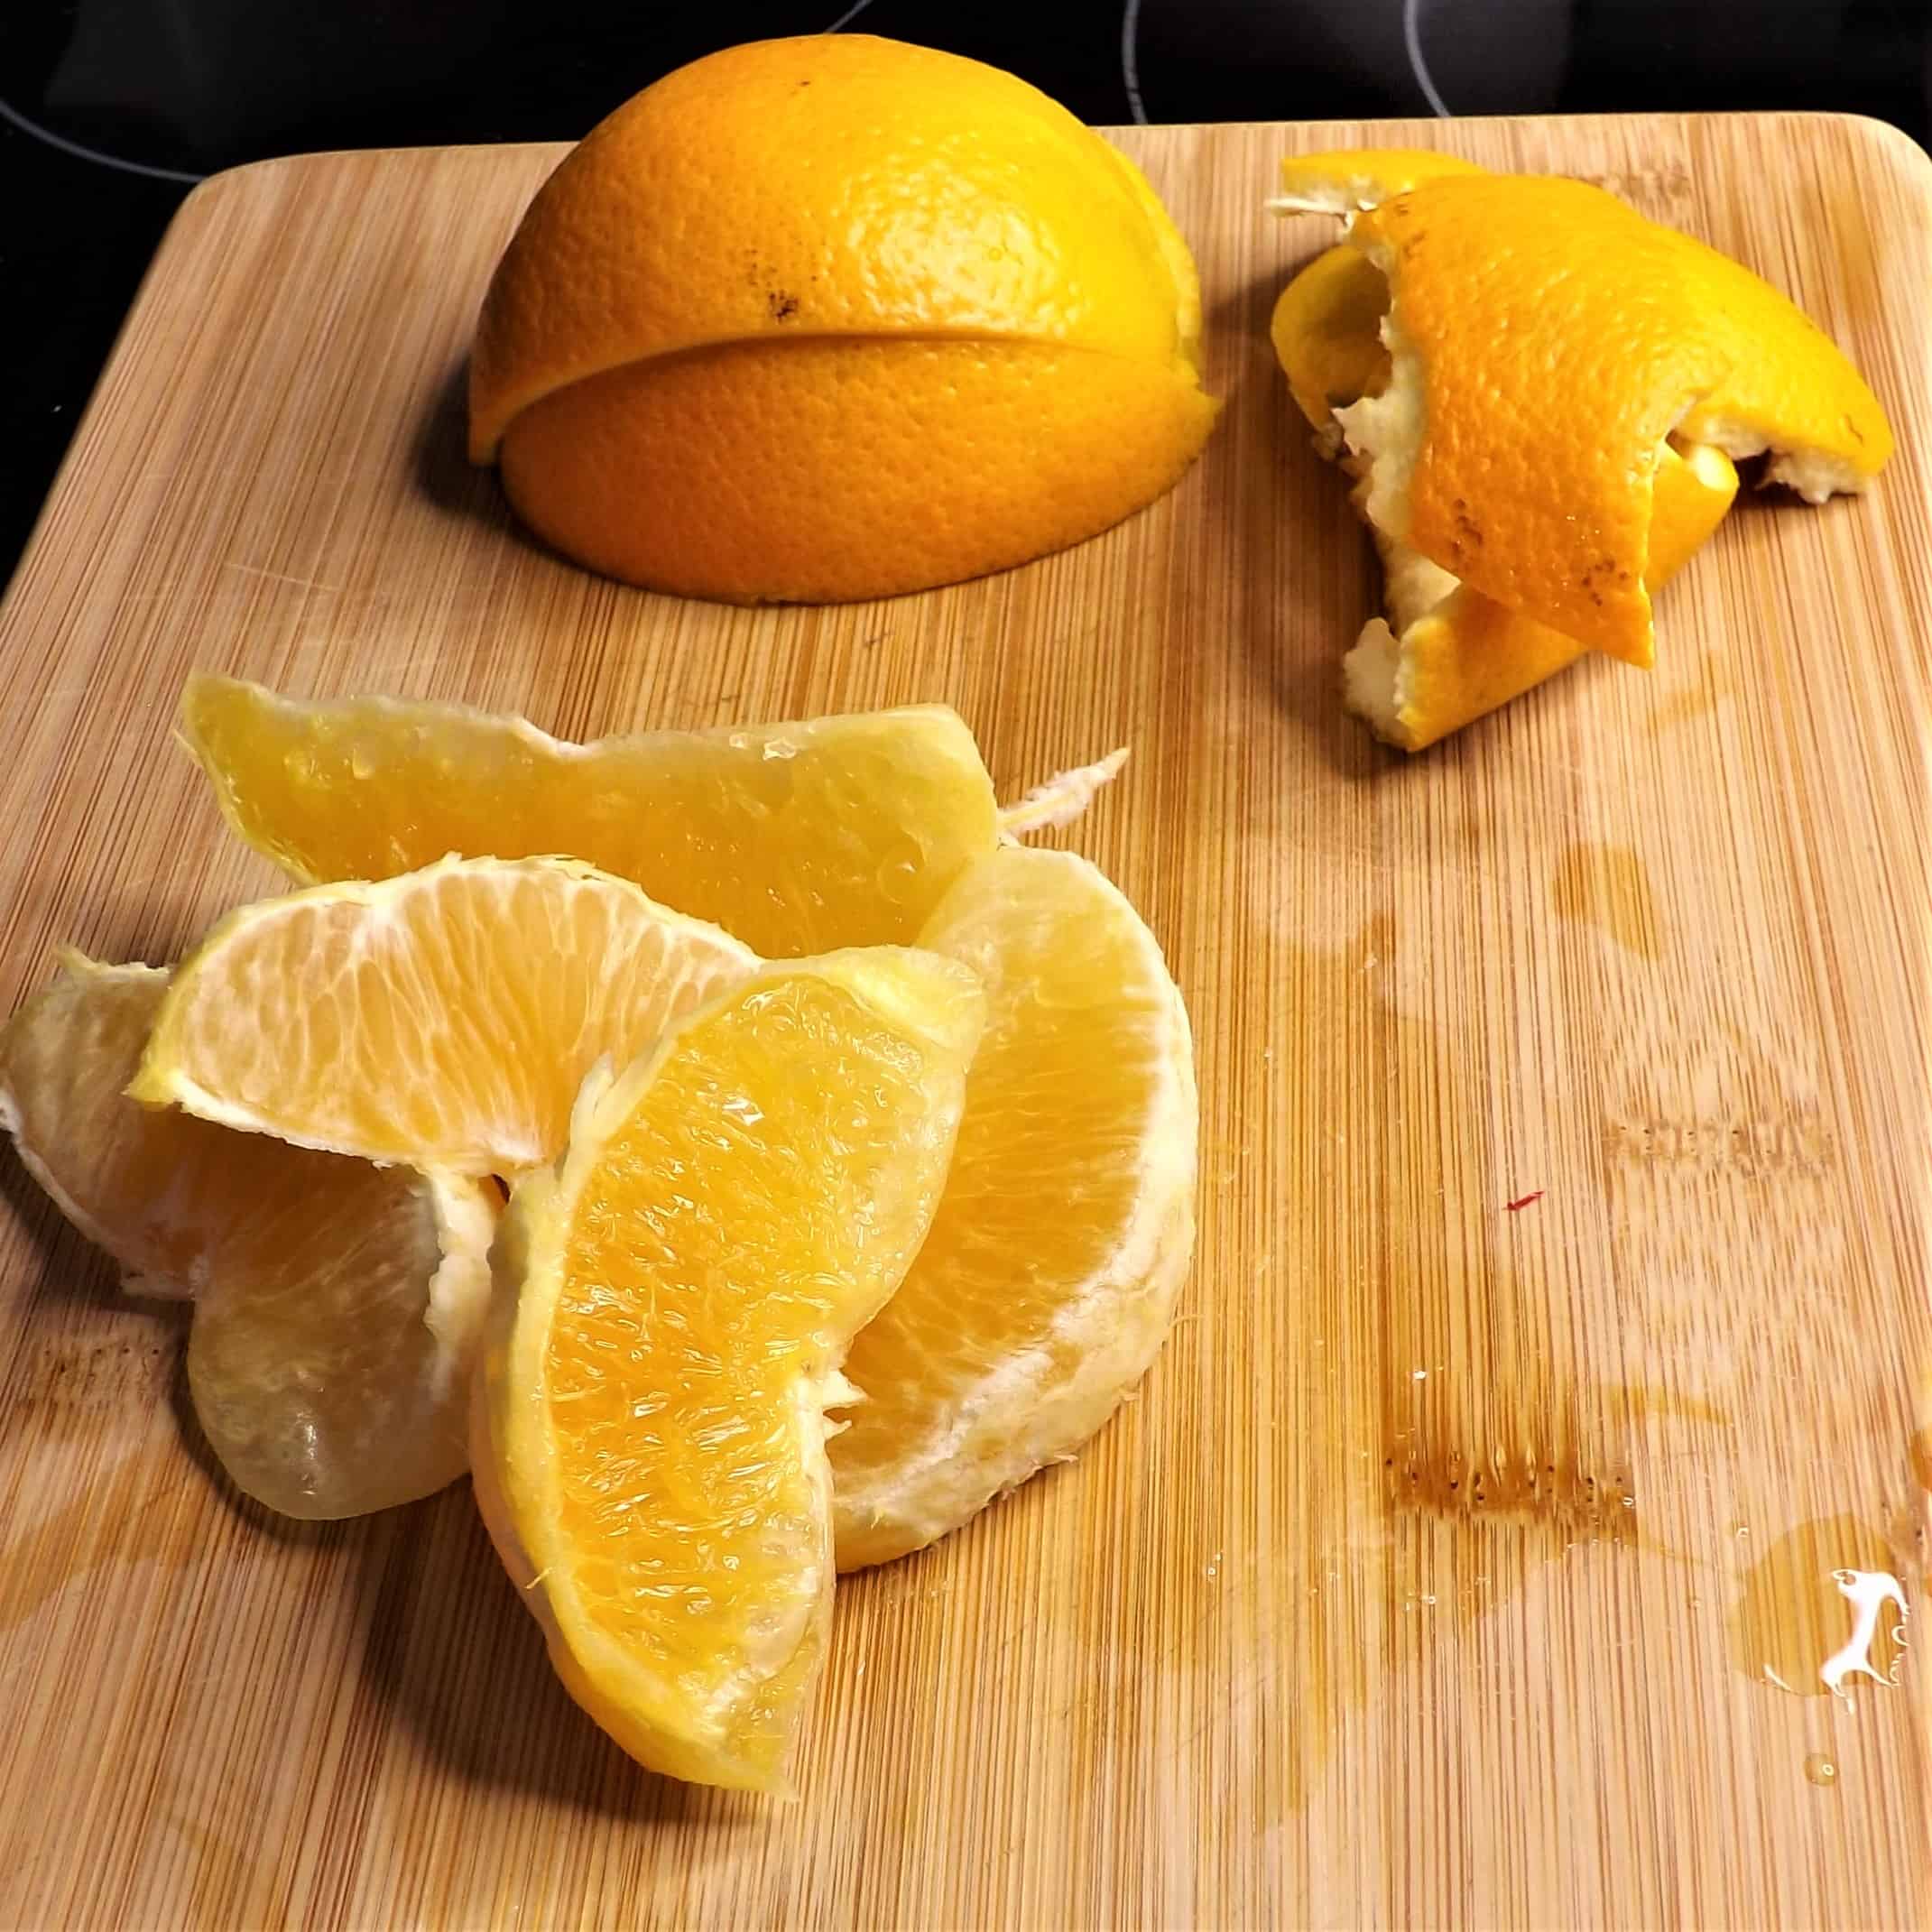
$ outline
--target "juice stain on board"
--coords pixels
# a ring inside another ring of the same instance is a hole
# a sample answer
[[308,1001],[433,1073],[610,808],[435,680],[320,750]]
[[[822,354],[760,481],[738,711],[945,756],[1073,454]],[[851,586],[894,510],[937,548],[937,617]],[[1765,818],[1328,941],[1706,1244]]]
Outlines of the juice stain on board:
[[1646,869],[1636,851],[1625,846],[1578,844],[1568,846],[1559,858],[1552,880],[1552,901],[1558,915],[1568,921],[1596,927],[1629,953],[1649,961],[1658,961],[1663,954],[1663,925]]
[[1904,1659],[1909,1605],[1889,1539],[1847,1513],[1800,1523],[1776,1539],[1746,1572],[1729,1626],[1733,1662],[1744,1674],[1793,1696],[1847,1696],[1860,1679],[1894,1687]]
[[[1629,1451],[1632,1418],[1679,1401],[1670,1390],[1636,1390],[1607,1378],[1572,1322],[1576,1284],[1525,1269],[1500,1188],[1484,1182],[1493,1165],[1489,1082],[1441,1026],[1382,996],[1403,965],[1395,920],[1371,919],[1350,948],[1286,950],[1278,968],[1288,1039],[1276,1064],[1282,1090],[1264,1100],[1279,1127],[1280,1221],[1297,1231],[1284,1261],[1276,1344],[1298,1370],[1285,1379],[1282,1423],[1303,1447],[1282,1463],[1295,1487],[1275,1518],[1280,1550],[1303,1595],[1288,1628],[1299,1714],[1286,1755],[1288,1804],[1301,1810],[1361,1712],[1436,1634],[1465,1628],[1511,1596],[1532,1571],[1581,1543],[1635,1544],[1639,1522]],[[1331,1111],[1337,1090],[1362,1095],[1345,1116]],[[1567,1160],[1587,1163],[1587,1138],[1580,1129]]]
[[[1775,1364],[1759,1360],[1769,1309],[1696,1291],[1691,1321],[1680,1298],[1717,1271],[1714,1250],[1736,1239],[1729,1213],[1680,1253],[1659,1234],[1690,1217],[1708,1162],[1666,1159],[1653,1134],[1633,1152],[1622,1122],[1643,1094],[1620,1090],[1629,1040],[1578,1074],[1571,1044],[1583,987],[1567,986],[1549,1042],[1584,1085],[1515,1105],[1547,1131],[1534,1179],[1556,1183],[1543,1220],[1503,1211],[1516,1142],[1497,1112],[1503,1089],[1526,1063],[1471,1048],[1452,1019],[1471,989],[1431,987],[1421,1011],[1379,997],[1378,975],[1412,990],[1419,976],[1394,973],[1405,938],[1387,915],[1369,920],[1345,949],[1284,949],[1279,966],[1290,1043],[1277,1071],[1295,1090],[1268,1100],[1281,1125],[1282,1217],[1299,1229],[1285,1259],[1299,1311],[1278,1338],[1310,1384],[1290,1419],[1306,1446],[1288,1460],[1301,1490],[1279,1545],[1306,1595],[1292,1629],[1293,1678],[1304,1690],[1289,1755],[1288,1799],[1298,1811],[1399,1678],[1521,1592],[1533,1573],[1582,1546],[1646,1552],[1706,1577],[1684,1597],[1687,1634],[1743,1655],[1726,1622],[1724,1500],[1764,1493],[1757,1478],[1793,1447],[1816,1453],[1814,1507],[1855,1502],[1830,1473],[1839,1417],[1818,1413],[1816,1440],[1789,1441],[1789,1400],[1763,1401]],[[1883,1542],[1833,1534],[1795,1608],[1789,1560],[1762,1575],[1743,1621],[1750,1648],[1815,1678],[1839,1659],[1835,1681],[1897,1675],[1904,1589]],[[1725,1038],[1729,1049],[1678,1075],[1700,1117],[1745,1108],[1753,1128],[1711,1137],[1727,1203],[1749,1226],[1781,1190],[1827,1193],[1834,1146],[1800,1084],[1763,1095],[1766,1043]],[[1645,973],[1662,950],[1661,923],[1633,853],[1576,846],[1558,881],[1570,911],[1616,942],[1593,957],[1612,973]],[[1810,1327],[1838,1293],[1839,1269],[1826,1265],[1796,1272],[1771,1327]],[[1345,1114],[1323,1108],[1338,1086],[1361,1096]],[[1793,1258],[1838,1259],[1795,1245]]]

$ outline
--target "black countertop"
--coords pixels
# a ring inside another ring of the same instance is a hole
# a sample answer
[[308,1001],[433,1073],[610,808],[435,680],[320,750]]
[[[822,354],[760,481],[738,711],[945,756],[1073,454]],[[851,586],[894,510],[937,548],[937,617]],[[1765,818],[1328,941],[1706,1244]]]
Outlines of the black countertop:
[[576,138],[616,104],[669,69],[729,42],[847,24],[971,55],[1012,69],[1095,123],[1319,118],[1371,115],[1816,107],[1874,115],[1926,140],[1932,79],[1932,0],[1056,0],[943,7],[913,0],[863,0],[851,9],[750,0],[669,10],[605,0],[559,0],[537,8],[501,0],[336,0],[326,7],[279,0],[13,0],[0,11],[0,276],[18,331],[0,386],[9,457],[0,485],[0,578],[10,575],[153,250],[193,180],[217,170],[273,155],[330,148]]

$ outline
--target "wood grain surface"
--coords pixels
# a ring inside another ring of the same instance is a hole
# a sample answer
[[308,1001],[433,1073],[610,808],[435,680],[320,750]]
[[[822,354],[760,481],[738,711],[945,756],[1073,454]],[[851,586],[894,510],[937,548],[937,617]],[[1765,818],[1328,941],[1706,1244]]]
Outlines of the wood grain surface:
[[[0,1925],[159,1927],[300,1925],[1908,1927],[1931,1915],[1927,1661],[1878,1634],[1881,1672],[1827,1696],[1818,1669],[1853,1630],[1834,1569],[1925,1586],[1932,1347],[1926,1277],[1929,168],[1903,137],[1855,119],[1641,117],[1126,132],[1199,255],[1222,425],[1167,500],[1071,553],[942,593],[847,608],[749,611],[657,598],[586,576],[522,538],[461,448],[460,370],[482,284],[555,148],[365,153],[280,161],[217,178],[191,196],[162,249],[0,615],[0,1008],[45,979],[56,941],[160,962],[271,875],[229,840],[169,730],[184,672],[208,666],[308,694],[373,689],[510,706],[569,735],[946,699],[975,726],[1003,795],[1126,742],[1127,772],[1068,834],[1131,892],[1167,946],[1199,1031],[1204,1187],[1199,1258],[1173,1336],[1141,1393],[1090,1448],[934,1550],[841,1585],[834,1652],[785,1807],[674,1786],[637,1770],[559,1693],[461,1486],[420,1506],[340,1527],[273,1521],[223,1484],[184,1405],[178,1316],[130,1301],[7,1154],[0,1177]],[[1900,429],[1900,455],[1872,496],[1817,510],[1753,495],[1662,600],[1655,672],[1595,661],[1415,761],[1382,750],[1339,708],[1336,662],[1376,597],[1369,546],[1290,407],[1265,337],[1278,288],[1333,230],[1262,214],[1279,153],[1360,141],[1440,143],[1484,162],[1584,173],[1744,260],[1796,296],[1855,356]]]

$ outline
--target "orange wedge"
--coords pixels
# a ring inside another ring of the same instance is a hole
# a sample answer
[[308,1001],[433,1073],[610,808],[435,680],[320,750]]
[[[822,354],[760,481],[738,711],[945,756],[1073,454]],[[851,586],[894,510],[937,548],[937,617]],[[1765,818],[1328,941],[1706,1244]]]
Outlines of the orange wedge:
[[279,1511],[306,1519],[353,1516],[434,1493],[467,1467],[464,1412],[487,1294],[486,1255],[495,1221],[495,1190],[236,1133],[179,1112],[145,1110],[123,1095],[168,985],[168,974],[142,966],[106,966],[69,952],[59,975],[0,1031],[0,1121],[14,1135],[23,1160],[73,1223],[121,1262],[132,1290],[195,1299],[188,1364],[193,1405],[212,1448],[240,1489]]
[[1191,1038],[1185,1008],[1153,937],[1123,897],[1089,863],[1068,853],[1012,848],[969,871],[938,908],[920,943],[972,968],[987,988],[988,1028],[968,1079],[957,1150],[933,1227],[899,1291],[856,1338],[846,1369],[862,1396],[832,1447],[840,1567],[878,1563],[934,1540],[1044,1465],[1071,1457],[1142,1376],[1162,1343],[1194,1244],[1197,1111]]
[[498,1290],[476,1410],[476,1493],[504,1560],[544,1628],[554,1666],[574,1698],[644,1765],[683,1779],[762,1790],[784,1789],[783,1761],[822,1656],[834,1580],[825,1406],[847,1391],[837,1371],[852,1336],[892,1294],[925,1234],[947,1170],[984,1001],[969,971],[925,954],[879,948],[773,968],[686,1019],[648,1058],[583,1094],[562,1161],[517,1186],[498,1255]]
[[180,967],[160,1008],[131,1095],[150,1105],[177,1105],[208,1120],[310,1146],[435,1170],[508,1176],[553,1158],[562,1145],[573,1100],[585,1076],[601,1058],[626,1063],[712,992],[746,978],[757,963],[748,950],[718,929],[663,909],[633,884],[571,860],[450,860],[383,882],[336,883],[245,907],[220,921]]

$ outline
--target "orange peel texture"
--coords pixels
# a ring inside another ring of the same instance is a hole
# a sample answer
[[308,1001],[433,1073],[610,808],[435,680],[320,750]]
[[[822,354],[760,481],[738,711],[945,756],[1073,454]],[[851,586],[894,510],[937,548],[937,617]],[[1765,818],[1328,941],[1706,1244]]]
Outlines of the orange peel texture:
[[1891,454],[1891,432],[1878,402],[1843,353],[1792,303],[1742,265],[1579,180],[1488,172],[1428,154],[1363,151],[1290,160],[1276,209],[1354,214],[1344,243],[1309,263],[1282,293],[1271,333],[1292,393],[1327,453],[1344,459],[1389,572],[1389,619],[1373,621],[1345,663],[1348,703],[1393,744],[1417,750],[1531,687],[1591,649],[1644,666],[1654,657],[1651,594],[1716,527],[1736,493],[1735,460],[1768,455],[1765,476],[1813,502],[1865,487]]
[[864,35],[820,35],[735,46],[677,70],[619,107],[569,155],[536,196],[495,273],[480,318],[470,370],[470,455],[499,465],[511,504],[540,535],[594,569],[661,589],[740,601],[852,599],[904,592],[1012,565],[1092,535],[1165,492],[1199,450],[1216,411],[1199,385],[1199,286],[1187,246],[1139,171],[1067,111],[1011,74],[957,56]]

